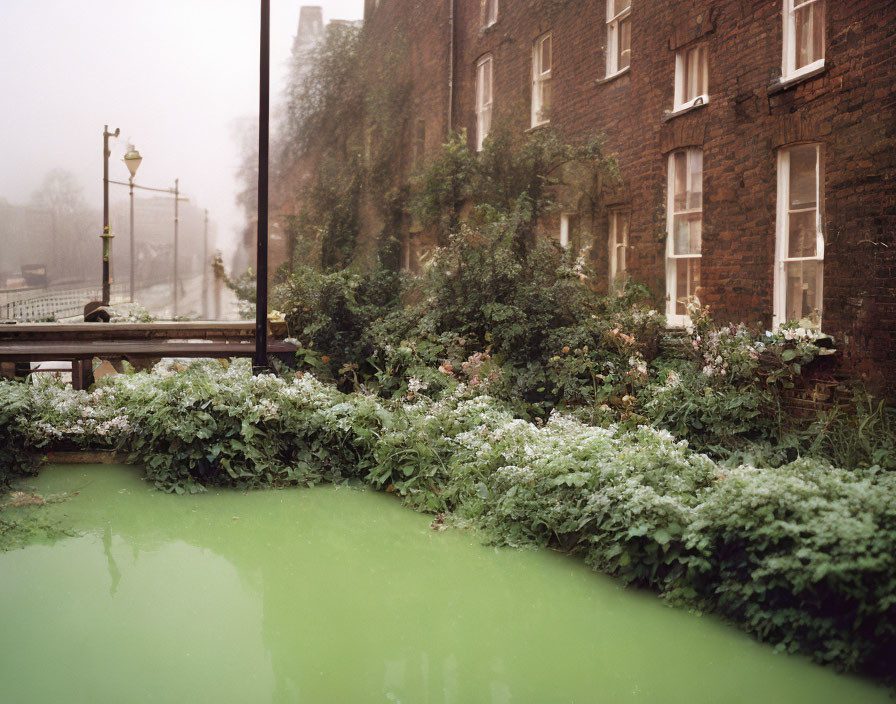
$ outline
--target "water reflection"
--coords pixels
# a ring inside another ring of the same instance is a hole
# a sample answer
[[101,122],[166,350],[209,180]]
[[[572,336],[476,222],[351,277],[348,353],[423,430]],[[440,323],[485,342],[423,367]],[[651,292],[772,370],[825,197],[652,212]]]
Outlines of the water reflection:
[[401,508],[391,497],[333,488],[175,497],[155,493],[126,469],[50,469],[38,480],[46,492],[84,484],[78,498],[51,508],[64,513],[86,536],[0,555],[0,618],[5,626],[0,642],[11,656],[0,658],[0,676],[13,687],[14,701],[408,702],[430,704],[541,702],[727,702],[888,702],[886,692],[794,659],[775,655],[735,631],[665,606],[649,595],[633,593],[555,553],[490,549],[464,531],[431,532],[428,519]]

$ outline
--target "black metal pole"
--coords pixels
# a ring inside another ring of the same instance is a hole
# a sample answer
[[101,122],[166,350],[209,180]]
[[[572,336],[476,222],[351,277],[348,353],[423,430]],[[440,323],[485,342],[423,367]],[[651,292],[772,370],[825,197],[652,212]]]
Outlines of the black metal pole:
[[260,45],[259,127],[259,159],[257,205],[257,268],[255,354],[253,365],[256,372],[268,369],[267,346],[268,270],[268,176],[269,118],[270,0],[261,0]]
[[173,266],[173,302],[172,317],[177,317],[178,305],[178,249],[179,197],[179,179],[175,179],[174,198],[174,233]]
[[135,283],[135,261],[134,238],[134,192],[133,175],[129,180],[130,212],[130,296],[129,294],[130,303],[134,303]]
[[209,320],[208,303],[208,280],[207,276],[209,267],[208,246],[208,209],[206,208],[204,212],[204,239],[203,254],[202,277],[202,312],[203,320]]

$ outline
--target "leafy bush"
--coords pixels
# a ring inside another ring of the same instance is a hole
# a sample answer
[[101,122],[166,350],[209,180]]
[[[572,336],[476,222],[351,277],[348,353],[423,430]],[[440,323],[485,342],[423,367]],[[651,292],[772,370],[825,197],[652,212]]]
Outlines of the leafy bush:
[[796,437],[804,455],[827,459],[837,466],[853,469],[878,467],[888,470],[896,470],[896,409],[860,388],[854,388],[852,398],[835,403],[832,407],[819,413]]
[[878,468],[848,471],[806,458],[779,468],[723,467],[664,430],[608,421],[600,428],[554,412],[546,424],[515,418],[508,405],[459,380],[436,401],[414,383],[404,398],[387,404],[372,395],[342,393],[308,375],[251,377],[247,364],[205,363],[103,379],[92,393],[1,384],[2,409],[15,409],[15,433],[35,446],[55,438],[85,447],[119,446],[163,489],[178,492],[201,490],[206,484],[243,487],[314,483],[354,476],[400,496],[419,509],[449,513],[482,527],[492,541],[514,545],[548,545],[582,556],[588,563],[627,582],[652,588],[675,601],[717,612],[763,640],[850,669],[885,675],[896,652],[896,475]]
[[179,493],[200,490],[206,483],[238,487],[278,486],[314,483],[360,472],[369,462],[368,442],[380,407],[373,401],[358,397],[347,398],[308,375],[298,375],[289,380],[272,375],[251,376],[245,364],[195,364],[182,374],[162,365],[152,377],[142,374],[116,378],[104,388],[114,390],[129,414],[130,428],[120,434],[120,444],[133,462],[140,463],[159,488]]
[[23,384],[0,379],[0,487],[6,486],[13,476],[34,470],[39,464],[36,451],[46,440],[41,430],[30,423],[23,425],[22,419],[32,420],[35,415],[32,390]]
[[[382,270],[364,274],[344,272],[325,274],[303,267],[279,289],[276,305],[287,313],[290,334],[302,344],[301,362],[319,374],[325,365],[332,377],[378,389],[381,394],[407,395],[409,377],[422,382],[432,397],[460,380],[476,386],[488,381],[490,393],[512,403],[520,415],[544,415],[557,405],[608,403],[625,411],[646,377],[648,362],[656,355],[662,327],[662,316],[637,302],[648,295],[645,289],[632,286],[624,297],[600,297],[588,286],[589,274],[585,263],[554,243],[541,240],[523,256],[512,252],[513,225],[502,221],[477,229],[464,226],[447,247],[439,250],[429,271],[417,281]],[[479,373],[465,374],[474,364]]]
[[891,675],[896,651],[896,573],[893,562],[896,532],[896,475],[884,472],[853,473],[805,459],[778,469],[736,468],[726,475],[698,507],[685,539],[687,546],[700,549],[701,555],[690,562],[692,581],[706,604],[737,621],[744,629],[789,651],[808,650],[816,659],[852,669],[863,666],[880,676]]
[[345,271],[323,274],[309,267],[299,267],[275,292],[275,303],[286,316],[288,334],[301,343],[300,361],[318,373],[327,373],[333,378],[346,378],[350,374],[356,381],[358,369],[362,375],[370,375],[373,371],[366,362],[374,352],[374,341],[371,336],[371,326],[400,305],[404,275],[381,269],[362,274]]

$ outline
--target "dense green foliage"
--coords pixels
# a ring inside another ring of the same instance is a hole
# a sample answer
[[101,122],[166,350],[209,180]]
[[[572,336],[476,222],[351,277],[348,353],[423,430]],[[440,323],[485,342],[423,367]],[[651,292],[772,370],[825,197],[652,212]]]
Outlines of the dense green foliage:
[[4,485],[12,475],[27,473],[39,464],[35,452],[49,441],[31,424],[21,424],[19,420],[34,418],[34,403],[32,390],[21,384],[0,379],[0,486]]
[[545,425],[515,418],[508,406],[461,382],[435,401],[413,388],[404,399],[387,403],[370,394],[344,394],[306,374],[251,377],[247,365],[206,362],[180,370],[162,365],[153,372],[104,378],[91,393],[56,387],[1,384],[2,408],[17,407],[2,426],[6,437],[22,437],[21,451],[37,450],[50,439],[83,447],[119,447],[162,489],[184,493],[215,484],[242,488],[314,483],[354,476],[399,495],[418,509],[446,512],[483,527],[487,536],[504,545],[550,545],[584,557],[592,565],[632,583],[651,587],[675,601],[719,613],[764,640],[843,667],[885,675],[896,654],[896,484],[893,474],[878,467],[849,471],[806,458],[778,468],[723,467],[663,430],[612,422],[600,428],[554,412]]
[[545,129],[523,136],[506,124],[498,124],[491,131],[480,154],[471,151],[465,131],[450,135],[437,154],[412,180],[409,207],[423,225],[431,229],[440,245],[447,246],[450,236],[458,232],[463,209],[470,209],[472,222],[477,225],[498,221],[505,232],[511,236],[507,244],[519,255],[534,245],[538,226],[543,216],[558,208],[591,214],[596,210],[605,187],[618,179],[617,163],[613,156],[604,153],[604,138],[598,134],[578,143],[565,142],[555,130]]

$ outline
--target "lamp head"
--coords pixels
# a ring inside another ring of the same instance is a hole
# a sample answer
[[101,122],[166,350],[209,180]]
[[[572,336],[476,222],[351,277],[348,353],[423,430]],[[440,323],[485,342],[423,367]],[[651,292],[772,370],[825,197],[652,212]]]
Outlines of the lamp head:
[[131,175],[131,179],[135,177],[137,170],[142,162],[142,158],[139,152],[135,148],[133,144],[128,144],[128,150],[124,156],[124,161]]

